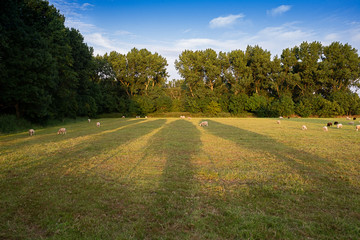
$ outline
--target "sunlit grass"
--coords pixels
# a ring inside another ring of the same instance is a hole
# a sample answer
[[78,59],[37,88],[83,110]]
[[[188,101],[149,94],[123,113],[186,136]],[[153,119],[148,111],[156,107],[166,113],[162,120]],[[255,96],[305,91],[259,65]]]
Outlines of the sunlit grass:
[[[36,136],[29,137],[26,132],[0,136],[0,238],[7,239],[307,239],[357,239],[360,235],[360,133],[343,119],[283,119],[280,124],[276,124],[276,119],[215,119],[207,119],[209,127],[200,127],[199,122],[206,119],[150,119],[100,119],[101,127],[96,127],[95,123],[81,122],[36,130]],[[343,129],[330,128],[327,133],[321,129],[327,122],[336,120],[344,124]],[[58,127],[67,127],[67,135],[56,135]],[[307,131],[300,130],[303,123],[308,127]]]

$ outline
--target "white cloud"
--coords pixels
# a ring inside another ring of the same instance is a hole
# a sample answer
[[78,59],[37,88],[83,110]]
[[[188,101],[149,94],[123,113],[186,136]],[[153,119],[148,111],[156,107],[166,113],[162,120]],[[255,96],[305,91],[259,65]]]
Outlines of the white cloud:
[[112,42],[112,41],[105,37],[100,33],[93,33],[91,34],[85,34],[84,37],[85,41],[89,43],[91,47],[92,46],[96,45],[95,46],[107,49],[109,49],[109,51],[115,50],[116,48],[116,47]]
[[88,10],[90,8],[96,6],[94,5],[89,3],[86,3],[82,4],[79,8],[82,10]]
[[65,23],[66,26],[70,28],[74,28],[80,30],[81,33],[86,33],[91,32],[97,29],[97,27],[95,25],[83,22],[79,20],[72,18],[66,18]]
[[243,18],[246,16],[242,14],[237,14],[239,15],[231,15],[224,17],[220,17],[212,19],[209,24],[210,26],[210,28],[216,28],[227,27],[232,25],[237,21],[235,20]]
[[291,6],[289,5],[282,5],[276,8],[270,9],[272,10],[267,10],[267,14],[272,16],[276,16],[281,15],[286,12],[290,10],[291,8]]

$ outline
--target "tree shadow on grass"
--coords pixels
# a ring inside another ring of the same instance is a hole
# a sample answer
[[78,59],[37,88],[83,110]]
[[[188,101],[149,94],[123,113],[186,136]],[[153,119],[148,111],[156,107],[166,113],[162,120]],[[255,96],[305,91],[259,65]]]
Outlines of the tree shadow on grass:
[[[87,157],[95,157],[95,165],[104,163],[120,152],[115,152],[106,158],[97,160],[96,156],[111,150],[145,135],[159,128],[164,124],[165,120],[159,119],[125,127],[120,130],[114,131],[101,135],[94,141],[89,142],[85,141],[66,151],[61,151],[49,156],[45,155],[28,163],[24,161],[24,165],[4,171],[0,171],[0,192],[0,211],[4,213],[0,218],[0,228],[5,232],[0,237],[12,238],[22,233],[15,231],[25,231],[24,235],[31,236],[35,239],[41,237],[32,232],[30,224],[39,228],[44,228],[43,219],[47,219],[49,225],[45,231],[52,236],[58,224],[64,223],[63,233],[66,237],[67,225],[76,223],[76,215],[86,216],[88,214],[93,215],[93,222],[101,221],[101,214],[108,211],[112,214],[111,207],[114,203],[102,205],[98,203],[106,202],[106,198],[114,198],[119,195],[126,196],[126,188],[118,189],[119,185],[110,187],[105,184],[101,177],[85,168],[83,172],[76,170],[88,161]],[[92,224],[87,223],[85,219],[79,226],[91,226],[87,233],[96,231]],[[72,169],[76,171],[72,174],[64,175],[65,169]],[[81,236],[81,229],[73,230],[75,236]],[[106,227],[102,226],[103,233],[106,237]],[[14,231],[8,226],[17,226]]]
[[139,232],[139,238],[160,238],[179,239],[188,232],[193,230],[193,223],[191,219],[192,212],[197,205],[197,197],[196,180],[194,176],[195,169],[191,162],[191,158],[199,152],[201,148],[200,132],[191,122],[180,120],[176,120],[169,123],[156,134],[152,137],[152,142],[147,149],[147,153],[153,157],[166,159],[162,174],[157,189],[150,193],[150,199],[146,202],[147,208],[143,217],[147,221],[143,224],[144,230]]
[[[359,202],[359,188],[351,184],[340,176],[332,174],[333,170],[336,166],[332,161],[304,151],[298,150],[279,142],[267,136],[236,127],[209,120],[209,127],[205,129],[211,134],[233,142],[243,148],[256,152],[270,153],[274,157],[276,161],[281,161],[291,168],[291,171],[298,174],[310,184],[303,191],[295,192],[289,192],[276,188],[277,181],[271,182],[253,183],[247,186],[250,188],[250,194],[238,203],[245,205],[250,217],[257,219],[256,214],[261,219],[266,220],[265,216],[273,217],[278,216],[286,218],[294,225],[295,229],[305,227],[297,221],[293,219],[300,218],[302,222],[310,220],[311,224],[317,226],[315,231],[306,234],[315,235],[324,232],[335,234],[340,233],[351,238],[356,231],[348,232],[345,228],[351,228],[358,217],[359,207],[354,202]],[[287,221],[282,218],[277,218],[278,222],[286,225]],[[284,225],[280,225],[279,232],[284,231]],[[340,222],[344,225],[335,227]],[[300,231],[307,231],[310,229],[303,229]],[[356,224],[359,230],[360,225]]]

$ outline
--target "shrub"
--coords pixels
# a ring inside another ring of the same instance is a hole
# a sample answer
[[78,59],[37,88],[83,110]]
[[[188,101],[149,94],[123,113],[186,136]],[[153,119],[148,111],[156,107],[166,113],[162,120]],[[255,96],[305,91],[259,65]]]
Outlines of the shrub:
[[17,119],[15,115],[1,115],[0,118],[0,133],[8,133],[22,131],[27,130],[31,128],[33,128],[33,126],[31,123],[24,119],[18,118]]

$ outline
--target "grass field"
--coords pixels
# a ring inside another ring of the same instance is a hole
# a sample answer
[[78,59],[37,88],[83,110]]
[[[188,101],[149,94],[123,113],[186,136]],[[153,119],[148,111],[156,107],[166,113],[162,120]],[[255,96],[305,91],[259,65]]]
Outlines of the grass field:
[[[239,119],[221,118],[207,119],[209,127],[199,127],[199,122],[206,119],[149,119],[100,119],[101,127],[97,128],[94,123],[80,122],[56,127],[36,129],[36,135],[31,137],[24,133],[0,136],[0,239],[360,239],[360,134],[343,119],[285,119],[276,125],[276,119],[259,119],[249,118]],[[337,120],[345,125],[342,129],[330,128],[328,132],[321,130],[326,122]],[[56,135],[59,127],[67,127],[67,135]],[[308,127],[307,131],[300,130],[303,123]]]

